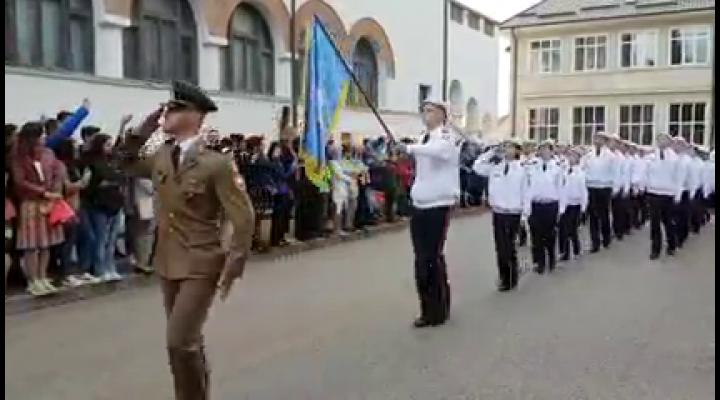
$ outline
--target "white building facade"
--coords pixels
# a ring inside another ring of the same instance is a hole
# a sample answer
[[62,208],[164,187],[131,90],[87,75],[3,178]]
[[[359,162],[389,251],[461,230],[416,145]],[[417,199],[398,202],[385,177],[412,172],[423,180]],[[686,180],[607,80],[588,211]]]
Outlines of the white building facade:
[[674,136],[682,136],[691,143],[708,146],[714,145],[713,91],[714,25],[714,0],[690,0],[662,1],[652,0],[576,1],[546,0],[510,19],[503,26],[515,39],[514,83],[513,87],[515,135],[536,142],[550,137],[563,143],[590,144],[594,133],[600,131],[618,133],[622,138],[651,146],[657,133],[669,133]]
[[[5,122],[20,124],[44,115],[52,116],[60,109],[72,110],[86,97],[92,101],[91,113],[85,123],[99,126],[109,133],[114,133],[122,114],[133,113],[138,119],[170,96],[169,80],[183,79],[195,82],[208,91],[218,104],[220,111],[210,117],[208,124],[225,133],[262,134],[275,137],[281,107],[291,102],[291,57],[290,0],[8,0],[6,4]],[[443,76],[443,0],[419,0],[411,2],[320,0],[298,0],[295,37],[299,54],[303,54],[305,29],[316,14],[323,21],[391,129],[398,135],[413,135],[420,131],[421,123],[417,111],[422,95],[441,95]],[[480,20],[480,29],[450,21],[450,64],[448,80],[461,88],[461,95],[455,94],[461,121],[474,124],[478,116],[497,114],[497,27],[490,21],[488,33],[483,30],[484,16],[474,13]],[[382,130],[363,100],[355,93],[341,118],[339,129],[363,136],[380,135]]]

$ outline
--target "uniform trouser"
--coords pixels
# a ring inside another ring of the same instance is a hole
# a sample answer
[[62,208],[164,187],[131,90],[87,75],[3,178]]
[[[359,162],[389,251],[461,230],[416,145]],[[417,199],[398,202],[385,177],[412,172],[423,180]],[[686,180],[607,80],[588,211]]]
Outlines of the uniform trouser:
[[602,233],[602,243],[605,247],[609,246],[612,240],[611,235],[609,212],[611,193],[611,188],[588,188],[589,200],[588,212],[590,233],[592,245],[594,250],[600,248],[600,238]]
[[683,191],[682,194],[681,201],[673,206],[673,221],[677,234],[676,238],[678,247],[682,247],[688,237],[690,218],[690,200],[689,191]]
[[691,201],[691,217],[690,221],[691,229],[693,233],[699,233],[700,227],[704,225],[705,221],[706,212],[705,208],[704,201],[701,189],[698,189],[693,195]]
[[155,221],[152,219],[140,219],[133,215],[128,222],[128,230],[130,234],[131,242],[133,248],[133,252],[140,267],[151,267],[151,256],[155,230]]
[[673,197],[668,195],[660,195],[648,193],[646,196],[648,202],[650,217],[651,252],[654,256],[660,253],[662,245],[662,240],[661,223],[664,228],[668,251],[674,251],[676,247],[676,235],[674,225],[672,221],[673,209]]
[[198,279],[174,280],[160,279],[162,288],[167,319],[167,347],[170,366],[174,381],[175,400],[208,400],[210,387],[209,376],[210,370],[205,356],[202,329],[207,317],[209,308],[212,303],[216,288],[216,279]]
[[576,255],[580,254],[581,249],[578,234],[578,225],[579,227],[581,209],[580,205],[568,205],[560,220],[559,227],[559,252],[565,256],[569,256],[571,242],[573,249],[573,253]]
[[647,219],[647,208],[645,202],[645,197],[644,193],[639,193],[632,196],[632,216],[630,222],[631,226],[636,228],[640,229]]
[[521,222],[520,227],[519,225],[518,240],[518,245],[522,247],[526,245],[527,241],[527,230],[525,224]]
[[529,218],[530,231],[532,243],[532,249],[533,261],[540,271],[544,271],[545,267],[547,266],[553,269],[555,265],[555,249],[557,237],[557,228],[558,206],[557,202],[549,203],[532,203],[531,214]]
[[518,281],[518,262],[516,249],[515,245],[520,224],[520,214],[505,214],[493,213],[493,229],[498,270],[500,279],[502,285],[515,287]]
[[444,247],[449,220],[450,207],[438,207],[427,209],[414,209],[410,224],[410,229],[415,257],[415,275],[416,285],[419,297],[422,318],[431,323],[442,323],[448,318],[450,307],[450,291],[444,254]]
[[628,199],[620,193],[616,195],[612,196],[611,208],[612,210],[612,222],[613,232],[617,239],[622,240],[623,236],[627,233],[627,222]]

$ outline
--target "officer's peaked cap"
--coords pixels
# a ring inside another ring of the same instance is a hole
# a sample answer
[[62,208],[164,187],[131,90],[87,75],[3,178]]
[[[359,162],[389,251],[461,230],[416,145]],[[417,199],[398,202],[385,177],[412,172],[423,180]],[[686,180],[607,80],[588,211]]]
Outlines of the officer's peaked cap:
[[174,101],[190,104],[198,110],[205,113],[218,111],[218,108],[214,101],[199,87],[191,83],[184,81],[179,81],[179,80],[172,83]]

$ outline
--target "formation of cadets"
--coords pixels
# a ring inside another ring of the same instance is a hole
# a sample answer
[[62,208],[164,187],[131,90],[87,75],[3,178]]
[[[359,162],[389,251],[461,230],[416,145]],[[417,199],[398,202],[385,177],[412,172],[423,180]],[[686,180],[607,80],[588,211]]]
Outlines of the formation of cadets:
[[488,177],[488,203],[492,210],[492,220],[499,275],[498,289],[503,292],[517,287],[520,273],[516,248],[523,245],[527,236],[525,225],[529,226],[533,271],[540,274],[552,272],[559,261],[567,261],[581,256],[583,252],[578,231],[581,224],[587,224],[591,243],[590,253],[595,253],[641,228],[649,219],[651,236],[650,259],[655,260],[661,256],[664,236],[666,255],[671,256],[684,246],[690,232],[697,233],[710,219],[709,209],[714,207],[715,178],[714,152],[689,144],[682,138],[661,134],[656,136],[656,147],[642,146],[621,139],[616,135],[597,133],[592,146],[563,146],[547,140],[537,145],[509,140],[485,152],[474,163],[474,172]]

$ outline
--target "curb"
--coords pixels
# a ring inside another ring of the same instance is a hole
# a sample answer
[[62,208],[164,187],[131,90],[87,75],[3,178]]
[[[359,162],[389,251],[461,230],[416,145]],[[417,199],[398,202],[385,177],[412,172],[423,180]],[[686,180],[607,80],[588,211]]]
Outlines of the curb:
[[[5,300],[5,316],[18,315],[80,301],[87,300],[127,290],[152,286],[157,284],[157,277],[133,274],[122,281],[82,286],[75,288],[62,288],[58,294],[36,298],[24,293],[10,296]],[[306,252],[373,237],[383,233],[396,232],[405,229],[409,223],[406,219],[395,223],[371,226],[362,231],[350,234],[346,237],[338,237],[320,238],[304,242],[298,242],[282,248],[275,248],[265,253],[255,253],[250,256],[249,263],[260,261],[271,261]],[[482,215],[487,209],[483,207],[457,209],[451,217],[456,218]]]

